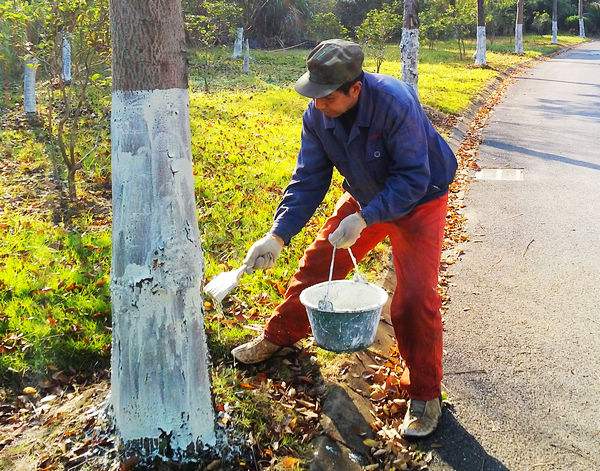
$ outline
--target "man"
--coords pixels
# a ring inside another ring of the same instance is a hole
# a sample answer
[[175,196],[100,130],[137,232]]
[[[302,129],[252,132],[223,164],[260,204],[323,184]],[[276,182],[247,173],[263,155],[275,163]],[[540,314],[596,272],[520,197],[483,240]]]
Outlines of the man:
[[[321,43],[310,52],[307,61],[308,71],[295,83],[296,92],[313,99],[304,113],[301,144],[295,171],[278,208],[270,232],[251,247],[245,261],[250,270],[270,268],[282,249],[305,225],[323,199],[329,187],[334,166],[346,178],[342,186],[346,191],[337,204],[334,213],[326,222],[304,255],[281,303],[259,337],[234,349],[232,353],[239,362],[250,364],[266,360],[283,347],[288,346],[309,335],[310,327],[305,309],[299,301],[300,292],[306,287],[327,280],[333,244],[338,249],[350,248],[359,261],[386,236],[390,238],[397,281],[391,305],[391,318],[400,352],[409,370],[410,384],[406,386],[411,400],[401,431],[404,436],[423,437],[434,431],[441,415],[442,329],[437,282],[447,207],[447,192],[456,170],[456,160],[450,148],[434,129],[424,113],[412,88],[393,77],[362,72],[363,53],[359,45],[348,41],[333,39]],[[343,279],[353,267],[348,250],[336,250],[334,279]]]

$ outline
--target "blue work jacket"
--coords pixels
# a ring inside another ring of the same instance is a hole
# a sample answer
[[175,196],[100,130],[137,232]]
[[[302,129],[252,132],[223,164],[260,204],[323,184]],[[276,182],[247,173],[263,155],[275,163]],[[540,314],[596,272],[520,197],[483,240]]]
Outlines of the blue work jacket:
[[334,166],[344,178],[343,186],[358,202],[367,225],[397,219],[407,214],[418,205],[443,195],[454,177],[457,166],[456,158],[448,145],[433,127],[422,108],[412,88],[401,81],[390,76],[378,74],[364,73],[363,85],[359,97],[356,119],[348,135],[339,119],[327,117],[311,102],[304,114],[300,149],[292,178],[276,211],[271,231],[281,237],[286,244],[304,227],[322,201],[330,185]]

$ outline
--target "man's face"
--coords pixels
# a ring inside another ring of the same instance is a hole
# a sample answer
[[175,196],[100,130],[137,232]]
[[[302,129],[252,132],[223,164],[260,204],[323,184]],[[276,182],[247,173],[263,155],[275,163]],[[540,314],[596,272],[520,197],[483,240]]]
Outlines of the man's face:
[[357,82],[352,85],[347,94],[337,90],[326,96],[321,98],[317,98],[313,99],[315,107],[316,108],[330,118],[335,118],[346,112],[356,104],[358,100],[362,86],[362,82]]

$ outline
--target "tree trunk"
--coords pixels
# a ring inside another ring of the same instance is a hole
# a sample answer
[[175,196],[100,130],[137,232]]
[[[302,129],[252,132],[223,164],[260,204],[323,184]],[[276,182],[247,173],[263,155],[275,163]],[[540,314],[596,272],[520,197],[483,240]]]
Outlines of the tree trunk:
[[249,43],[248,39],[246,39],[244,45],[243,65],[242,69],[243,73],[248,74],[250,71],[250,54]]
[[24,108],[26,115],[30,118],[36,118],[36,101],[35,84],[36,78],[37,60],[34,58],[30,58],[26,60],[24,68]]
[[62,77],[63,81],[67,84],[71,82],[71,46],[66,33],[64,32],[62,42]]
[[558,0],[553,0],[552,21],[552,44],[558,44],[558,38],[557,40],[558,31],[557,16],[558,4]]
[[244,28],[237,28],[236,33],[236,38],[234,43],[234,47],[232,55],[232,58],[237,58],[242,57],[243,51],[243,38]]
[[192,170],[185,40],[180,0],[111,0],[111,25],[113,56],[112,131],[113,240],[111,279],[113,319],[112,376],[112,401],[116,427],[127,451],[135,453],[144,460],[165,459],[176,461],[197,461],[203,447],[215,445],[214,414],[211,397],[206,340],[203,324],[201,285],[203,265],[196,211]]
[[517,0],[516,24],[515,27],[515,53],[520,54],[524,54],[523,41],[523,10],[524,0]]
[[584,38],[586,37],[585,30],[584,18],[583,13],[583,0],[579,0],[578,5],[579,26],[579,37]]
[[417,0],[405,0],[404,5],[404,11],[402,35],[400,44],[402,64],[402,80],[408,83],[418,94],[418,63],[419,41],[419,29]]
[[475,58],[475,65],[480,66],[486,65],[486,32],[485,19],[484,0],[478,0],[478,7],[477,12],[478,16],[477,35],[477,42]]

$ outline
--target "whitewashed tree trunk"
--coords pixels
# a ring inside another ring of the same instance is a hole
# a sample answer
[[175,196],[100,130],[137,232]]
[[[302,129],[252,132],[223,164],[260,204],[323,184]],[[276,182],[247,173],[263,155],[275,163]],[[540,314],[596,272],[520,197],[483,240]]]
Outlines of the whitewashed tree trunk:
[[578,3],[579,28],[579,37],[584,38],[586,37],[585,30],[584,18],[583,13],[583,0],[579,0]]
[[25,61],[24,70],[24,109],[26,114],[32,116],[36,115],[36,94],[35,90],[36,82],[37,59],[33,58],[29,58]]
[[475,66],[482,66],[486,65],[486,32],[485,19],[484,0],[478,0],[478,6],[477,13],[478,17],[477,36],[477,41],[475,57]]
[[236,33],[236,38],[234,43],[234,47],[232,55],[232,58],[238,58],[242,56],[243,52],[244,37],[243,39],[244,28],[237,28]]
[[515,53],[520,54],[524,54],[523,39],[523,8],[524,0],[517,0],[517,11],[516,15],[515,36]]
[[250,71],[250,52],[249,43],[248,39],[246,39],[244,45],[243,67],[242,68],[243,73],[248,74]]
[[408,83],[418,94],[418,64],[419,42],[419,29],[417,0],[404,0],[404,7],[403,26],[400,46],[402,65],[402,80]]
[[65,83],[70,83],[72,79],[71,76],[71,46],[67,34],[64,34],[62,41],[62,78]]
[[552,21],[552,44],[558,44],[558,37],[557,39],[558,33],[557,12],[558,6],[558,2],[557,0],[553,0]]
[[175,461],[196,461],[204,447],[215,445],[214,414],[212,406],[200,287],[203,273],[203,264],[196,213],[192,168],[184,33],[180,0],[165,0],[159,3],[128,0],[111,0],[111,27],[113,54],[113,83],[111,133],[112,146],[113,238],[111,281],[113,332],[111,397],[117,430],[127,450],[147,460],[165,456],[164,450],[169,450],[168,457]]

